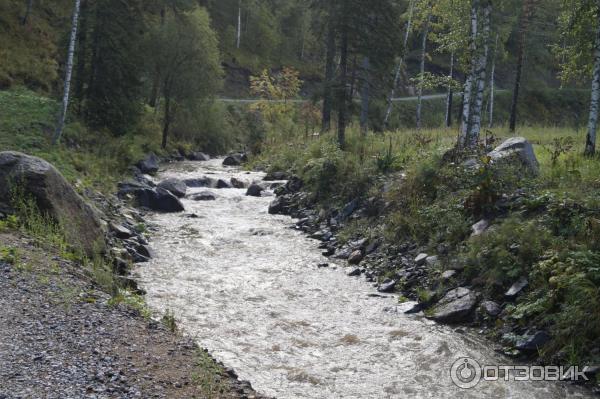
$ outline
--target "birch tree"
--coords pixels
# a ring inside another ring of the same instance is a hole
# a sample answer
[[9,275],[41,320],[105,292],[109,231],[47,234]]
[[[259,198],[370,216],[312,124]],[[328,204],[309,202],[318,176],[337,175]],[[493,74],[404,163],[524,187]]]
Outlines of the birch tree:
[[489,104],[488,123],[488,127],[491,129],[494,123],[494,113],[495,91],[495,79],[496,61],[498,50],[499,33],[496,34],[493,54],[492,59],[492,65],[490,75],[490,91]]
[[75,0],[72,17],[71,29],[69,43],[65,75],[62,103],[58,119],[58,123],[53,140],[55,145],[60,142],[64,128],[66,116],[69,104],[70,89],[75,51],[76,40],[77,38],[77,33],[81,0]]
[[562,0],[563,9],[559,18],[559,24],[564,45],[554,48],[558,59],[562,60],[560,77],[563,82],[567,82],[571,80],[591,79],[591,96],[588,123],[584,154],[592,157],[596,151],[596,141],[600,104],[600,6],[596,0]]
[[425,75],[425,66],[426,54],[427,38],[429,30],[429,26],[431,18],[431,14],[429,13],[426,18],[423,29],[421,50],[420,65],[420,72],[418,90],[418,96],[416,114],[416,121],[417,129],[421,129],[422,122],[421,118],[422,108],[422,100],[423,90]]
[[476,88],[473,105],[471,110],[472,118],[468,135],[468,141],[467,145],[474,148],[478,143],[481,128],[482,112],[488,62],[489,48],[489,41],[491,20],[492,4],[491,0],[488,0],[484,5],[482,12],[482,24],[481,45],[482,49],[480,51],[477,59],[475,72],[476,76]]
[[239,0],[238,5],[237,21],[236,38],[236,48],[239,49],[241,44],[241,39],[242,19],[242,0]]
[[461,117],[461,124],[458,143],[458,148],[465,148],[470,146],[469,133],[470,129],[471,115],[472,97],[474,82],[476,78],[476,64],[475,59],[477,47],[478,31],[478,22],[479,0],[472,0],[470,14],[470,26],[469,51],[471,55],[471,63],[470,70],[466,78],[463,93],[463,107]]
[[389,122],[393,106],[393,99],[395,95],[395,91],[398,86],[403,65],[405,57],[408,51],[407,47],[408,45],[408,41],[412,28],[412,23],[414,10],[415,0],[410,0],[408,12],[408,18],[405,31],[402,50],[402,54],[395,69],[394,78],[391,91],[387,101],[387,108],[385,113],[384,122],[384,127],[387,127]]

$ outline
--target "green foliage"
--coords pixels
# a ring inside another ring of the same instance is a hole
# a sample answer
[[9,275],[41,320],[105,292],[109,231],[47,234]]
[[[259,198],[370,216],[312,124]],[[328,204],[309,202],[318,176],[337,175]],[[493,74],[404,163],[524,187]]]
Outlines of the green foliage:
[[550,255],[535,265],[531,274],[533,289],[526,298],[521,301],[510,316],[517,320],[528,320],[551,325],[552,343],[544,350],[547,358],[558,352],[568,355],[566,361],[570,364],[579,364],[586,361],[598,361],[590,358],[589,348],[597,346],[599,338],[600,324],[600,253],[589,251],[565,251]]
[[170,331],[174,334],[177,330],[177,325],[176,320],[174,314],[171,310],[167,309],[164,314],[162,318],[162,322],[165,326]]

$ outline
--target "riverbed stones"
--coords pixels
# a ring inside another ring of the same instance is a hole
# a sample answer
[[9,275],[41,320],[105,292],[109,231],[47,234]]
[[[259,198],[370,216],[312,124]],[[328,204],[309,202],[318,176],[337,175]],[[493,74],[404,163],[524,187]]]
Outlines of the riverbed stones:
[[354,268],[349,272],[347,274],[348,276],[353,277],[360,276],[362,272],[360,268]]
[[144,159],[139,161],[136,165],[142,173],[146,174],[153,175],[157,173],[159,168],[159,159],[154,153],[150,153]]
[[246,188],[248,185],[248,183],[247,182],[242,180],[235,177],[232,177],[230,180],[231,185],[235,188],[240,189]]
[[252,183],[248,188],[246,192],[246,196],[249,196],[260,197],[262,192],[264,191],[264,188],[257,184]]
[[288,174],[284,172],[278,171],[274,171],[276,172],[270,172],[262,179],[265,181],[278,181],[287,180],[288,178]]
[[446,270],[441,274],[441,278],[443,281],[447,281],[455,277],[457,273],[457,271],[455,270]]
[[280,197],[276,198],[272,201],[271,202],[268,209],[268,213],[271,214],[279,214],[284,211],[284,206],[285,202],[283,197]]
[[473,311],[477,303],[477,299],[476,294],[469,289],[464,287],[459,287],[448,292],[432,309],[431,318],[439,322],[451,324],[463,322],[470,318]]
[[231,154],[224,159],[223,164],[225,166],[240,166],[242,163],[247,161],[247,157],[246,154],[242,153],[233,153],[235,154]]
[[521,277],[518,281],[513,284],[505,294],[505,298],[508,300],[514,300],[528,285],[528,281],[526,277]]
[[216,188],[221,189],[227,189],[232,188],[232,185],[228,182],[223,179],[218,179],[216,184]]
[[202,152],[193,152],[188,155],[188,159],[194,161],[206,161],[210,160],[210,156]]
[[384,293],[388,293],[393,292],[397,283],[397,281],[392,279],[387,279],[377,288],[378,292]]
[[209,191],[203,191],[198,193],[191,196],[191,199],[195,201],[212,201],[216,200],[216,195]]
[[505,141],[488,154],[494,164],[499,164],[497,163],[519,164],[533,174],[539,174],[539,164],[532,145],[524,137],[513,137]]
[[174,195],[179,198],[185,197],[187,189],[186,183],[178,179],[174,178],[170,178],[165,180],[158,184],[158,186],[169,191]]
[[361,250],[356,250],[352,252],[348,258],[348,263],[352,265],[356,265],[360,263],[362,261],[363,257]]
[[103,225],[99,217],[99,212],[80,196],[54,166],[42,159],[17,152],[0,152],[0,204],[10,205],[14,189],[21,195],[32,198],[40,210],[46,213],[63,226],[69,243],[85,252],[89,257],[105,250],[105,245]]
[[172,213],[184,211],[184,207],[180,200],[169,191],[162,188],[158,187],[154,189],[149,189],[147,188],[139,190],[135,192],[139,206],[145,207],[155,211],[168,213]]
[[187,187],[192,188],[196,188],[207,187],[212,188],[216,187],[217,183],[218,182],[214,179],[206,176],[204,176],[200,178],[191,178],[183,180]]

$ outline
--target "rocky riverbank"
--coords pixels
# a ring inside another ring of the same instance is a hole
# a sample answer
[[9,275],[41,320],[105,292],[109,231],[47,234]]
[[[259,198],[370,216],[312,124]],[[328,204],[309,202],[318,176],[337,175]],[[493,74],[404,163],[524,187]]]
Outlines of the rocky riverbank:
[[[141,187],[150,202],[144,203],[124,190],[116,196],[87,191],[79,195],[51,165],[40,159],[17,153],[0,153],[0,180],[4,181],[0,194],[0,292],[0,398],[189,398],[193,397],[222,398],[260,398],[247,382],[239,381],[235,372],[217,363],[190,338],[177,331],[176,322],[166,314],[162,321],[152,319],[131,270],[133,263],[147,261],[152,255],[147,239],[150,227],[144,221],[146,209],[155,209],[157,203],[178,204],[176,187],[156,187],[144,173],[156,173],[160,160],[152,154],[133,168],[131,183]],[[70,249],[55,245],[40,235],[49,232],[59,235]],[[80,260],[81,250],[88,255],[104,254],[94,262]],[[12,189],[14,180],[20,182],[18,205]],[[193,153],[191,159],[208,160],[204,154]],[[64,228],[40,225],[55,222]],[[37,210],[33,210],[29,198],[34,201]],[[130,205],[143,205],[141,211]],[[162,162],[179,160],[175,157]]]
[[[453,256],[447,245],[440,244],[434,249],[408,241],[393,242],[372,231],[381,231],[388,221],[390,204],[385,198],[390,186],[399,184],[406,177],[393,175],[381,179],[376,185],[382,190],[373,196],[357,198],[340,207],[323,206],[299,177],[292,176],[286,185],[275,190],[277,197],[269,207],[269,213],[288,215],[298,219],[293,227],[320,241],[324,256],[347,261],[349,276],[366,278],[380,294],[397,293],[407,306],[406,313],[419,313],[440,323],[466,326],[475,328],[494,342],[496,351],[524,362],[546,362],[540,355],[551,340],[547,325],[538,324],[530,320],[516,320],[511,314],[518,299],[528,293],[529,281],[525,276],[515,277],[511,286],[499,295],[486,290],[465,273],[465,264]],[[508,140],[490,153],[490,160],[500,166],[517,162],[524,166],[527,173],[538,174],[539,167],[530,144],[519,138]],[[504,217],[511,212],[523,212],[526,199],[523,190],[518,190],[509,196],[504,196],[497,201],[498,214]],[[494,229],[493,220],[483,218],[471,226],[471,238],[483,235]],[[599,370],[597,366],[584,365],[591,389],[600,392],[597,376]],[[462,165],[467,169],[485,168],[477,159],[469,159]],[[568,363],[562,353],[552,359],[555,364]],[[590,348],[593,354],[598,348]]]

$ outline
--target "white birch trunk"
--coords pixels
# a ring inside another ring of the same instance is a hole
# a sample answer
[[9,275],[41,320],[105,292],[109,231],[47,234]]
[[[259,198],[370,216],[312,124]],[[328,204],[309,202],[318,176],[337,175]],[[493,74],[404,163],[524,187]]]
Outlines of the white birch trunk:
[[81,0],[75,0],[75,3],[72,18],[72,27],[70,37],[68,52],[64,85],[64,91],[62,104],[58,120],[58,125],[54,137],[54,144],[57,144],[60,140],[64,129],[65,121],[69,103],[69,97],[72,74],[73,64],[77,34],[77,33]]
[[237,25],[236,36],[236,48],[240,49],[241,41],[241,30],[242,4],[241,0],[239,0],[238,11]]
[[364,57],[362,65],[362,78],[361,103],[360,126],[362,135],[366,137],[368,130],[368,123],[370,95],[370,63],[368,57]]
[[488,63],[489,44],[490,24],[492,6],[490,0],[483,10],[483,29],[482,34],[483,50],[480,54],[477,64],[477,77],[475,98],[472,110],[472,121],[469,133],[469,139],[468,146],[475,147],[479,139],[481,128],[482,113],[484,93],[486,81],[486,71]]
[[495,89],[495,72],[496,64],[497,48],[498,44],[499,36],[500,35],[496,34],[493,56],[491,71],[490,78],[490,88],[489,111],[488,126],[490,129],[493,127],[494,117]]
[[423,88],[424,82],[426,50],[427,38],[429,30],[429,26],[431,15],[428,15],[427,19],[425,23],[423,32],[421,52],[420,69],[420,78],[418,90],[418,96],[416,114],[416,121],[417,129],[420,130],[422,126],[422,120],[421,116],[422,112],[422,102]]
[[468,146],[468,136],[470,124],[471,112],[471,106],[472,92],[475,79],[476,69],[476,57],[478,30],[478,16],[479,0],[472,0],[471,9],[471,28],[470,41],[471,63],[470,71],[465,82],[465,86],[463,92],[463,108],[461,118],[461,126],[459,135],[458,146],[460,148],[464,148]]
[[409,36],[412,28],[412,20],[414,9],[414,0],[411,0],[409,7],[409,18],[407,22],[406,30],[404,38],[403,47],[403,54],[399,61],[395,71],[393,85],[390,94],[388,98],[388,104],[385,115],[384,122],[384,127],[387,127],[392,110],[393,103],[393,99],[395,95],[395,91],[399,83],[403,62],[403,60],[406,54]]
[[453,93],[451,80],[453,79],[454,65],[454,51],[452,51],[450,61],[450,66],[449,77],[450,81],[447,88],[446,105],[446,109],[445,122],[447,127],[450,127],[451,123],[452,109],[452,99]]
[[598,23],[595,46],[594,49],[594,66],[592,84],[592,89],[588,129],[585,148],[585,155],[592,156],[595,154],[596,138],[597,127],[600,102],[600,9],[597,17]]

